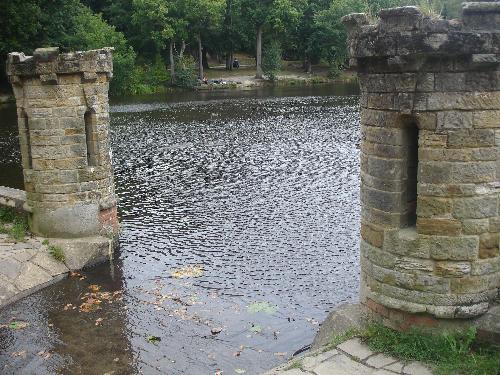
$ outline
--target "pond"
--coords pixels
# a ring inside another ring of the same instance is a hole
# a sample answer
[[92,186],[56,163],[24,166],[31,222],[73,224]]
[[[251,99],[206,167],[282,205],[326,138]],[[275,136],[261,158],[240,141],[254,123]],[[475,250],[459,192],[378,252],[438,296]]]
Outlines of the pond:
[[[281,363],[311,342],[321,322],[332,308],[342,303],[356,301],[358,288],[359,176],[359,121],[357,85],[294,87],[235,92],[186,93],[164,98],[158,96],[117,100],[111,106],[112,147],[122,230],[114,262],[88,270],[34,294],[0,311],[0,323],[14,319],[29,321],[29,326],[19,330],[0,329],[0,374],[198,374],[258,374]],[[0,145],[0,184],[22,187],[16,139],[15,108],[1,108]],[[79,309],[91,288],[101,302],[94,312]]]

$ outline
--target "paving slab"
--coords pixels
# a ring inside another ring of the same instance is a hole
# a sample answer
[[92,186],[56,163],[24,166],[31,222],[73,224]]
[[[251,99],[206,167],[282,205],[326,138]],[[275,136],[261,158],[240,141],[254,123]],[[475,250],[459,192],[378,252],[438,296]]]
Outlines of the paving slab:
[[13,258],[19,261],[20,262],[25,262],[31,259],[37,252],[35,249],[31,248],[24,248],[22,249],[16,249],[11,253]]
[[322,363],[312,371],[317,375],[373,375],[374,370],[356,361],[345,355],[339,355],[333,357],[329,360]]
[[401,374],[404,366],[404,364],[400,362],[396,362],[396,363],[391,364],[384,367],[384,369],[385,369],[398,374]]
[[14,284],[19,290],[24,291],[38,286],[43,284],[48,283],[52,280],[52,276],[43,269],[37,265],[29,262],[23,264],[19,276],[14,280]]
[[1,274],[6,278],[10,280],[14,280],[18,276],[21,271],[22,263],[11,257],[7,257],[0,260],[0,274]]
[[432,375],[432,371],[427,367],[417,362],[411,362],[403,368],[403,374],[408,375]]
[[378,368],[382,368],[386,366],[394,363],[398,361],[396,358],[380,353],[370,357],[366,360],[366,364],[373,367]]
[[359,338],[353,338],[337,346],[337,348],[347,353],[348,354],[361,360],[365,360],[366,359],[374,354]]
[[291,369],[282,373],[282,374],[287,375],[302,375],[306,374],[306,373],[299,369]]
[[305,370],[311,371],[312,370],[320,364],[336,355],[340,353],[336,350],[331,350],[317,355],[315,355],[309,356],[304,358],[301,362],[302,364],[302,368]]
[[39,251],[31,261],[33,263],[42,268],[46,271],[52,276],[56,276],[65,273],[69,272],[69,270],[64,263],[56,260],[50,255],[46,249]]

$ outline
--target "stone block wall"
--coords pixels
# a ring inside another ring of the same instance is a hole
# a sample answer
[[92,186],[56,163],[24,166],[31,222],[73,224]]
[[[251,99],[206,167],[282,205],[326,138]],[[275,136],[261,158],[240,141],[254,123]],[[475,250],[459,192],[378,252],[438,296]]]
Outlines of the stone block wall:
[[117,231],[118,225],[109,139],[109,112],[108,97],[109,81],[112,76],[112,49],[106,49],[69,53],[60,53],[58,48],[36,49],[33,56],[26,56],[22,53],[12,53],[8,55],[7,71],[16,99],[25,188],[27,195],[27,204],[30,208],[30,227],[34,233],[45,237],[74,238],[98,235],[110,235]]
[[500,2],[476,2],[464,4],[462,20],[445,20],[426,17],[415,6],[381,10],[377,24],[371,24],[365,14],[351,14],[343,19],[349,33],[350,66],[358,72],[361,90],[361,123],[362,127],[361,180],[362,223],[361,228],[361,300],[369,306],[379,305],[412,313],[427,313],[439,318],[469,318],[486,312],[491,302],[497,298],[500,285],[499,218],[500,163]]

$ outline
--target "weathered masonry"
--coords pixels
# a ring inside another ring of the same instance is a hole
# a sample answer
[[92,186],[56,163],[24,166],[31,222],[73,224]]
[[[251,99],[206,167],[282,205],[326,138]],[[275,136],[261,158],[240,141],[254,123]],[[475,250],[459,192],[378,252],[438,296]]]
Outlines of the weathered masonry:
[[366,14],[351,14],[343,19],[349,33],[350,66],[358,72],[361,89],[361,114],[362,136],[361,171],[362,232],[361,251],[361,301],[381,315],[394,310],[406,313],[424,313],[439,318],[468,318],[483,314],[498,296],[500,284],[499,218],[500,164],[500,2],[470,2],[464,3],[462,20],[445,20],[426,17],[415,6],[381,10],[378,23],[370,25]]
[[112,72],[112,60],[111,49],[105,49],[61,54],[58,48],[36,49],[33,56],[26,56],[22,53],[12,53],[8,55],[7,71],[16,98],[19,130],[27,205],[30,211],[30,229],[34,234],[54,238],[81,238],[95,236],[110,236],[116,233],[118,226],[109,140],[108,88]]

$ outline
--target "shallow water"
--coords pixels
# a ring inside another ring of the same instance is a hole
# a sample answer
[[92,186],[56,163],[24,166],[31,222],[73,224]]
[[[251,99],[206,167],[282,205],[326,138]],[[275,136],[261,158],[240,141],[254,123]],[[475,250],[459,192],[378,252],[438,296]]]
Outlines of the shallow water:
[[[0,312],[0,323],[15,319],[28,321],[30,326],[22,330],[0,329],[0,373],[5,374],[214,374],[218,369],[227,374],[257,374],[284,361],[296,351],[311,342],[320,322],[333,307],[356,298],[358,281],[358,185],[359,172],[358,155],[359,133],[357,99],[350,86],[335,90],[326,87],[252,91],[235,94],[219,93],[180,96],[173,103],[154,97],[120,101],[112,106],[112,144],[122,229],[119,250],[113,263],[84,272],[86,279],[71,278],[37,293]],[[98,284],[103,292],[124,291],[109,300],[103,298],[98,311],[81,313],[77,307],[91,284]],[[195,278],[174,278],[171,273],[187,266],[196,266],[202,275]],[[147,340],[156,335],[161,341]],[[7,157],[0,155],[0,166]]]

